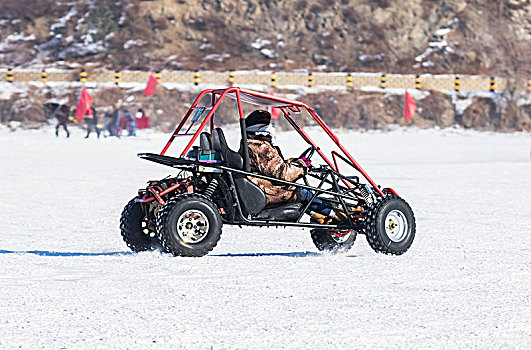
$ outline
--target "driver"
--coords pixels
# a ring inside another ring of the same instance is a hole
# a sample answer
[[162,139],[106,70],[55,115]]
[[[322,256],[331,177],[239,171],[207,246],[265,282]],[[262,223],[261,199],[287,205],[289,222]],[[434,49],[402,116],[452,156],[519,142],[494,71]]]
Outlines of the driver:
[[[250,168],[252,172],[287,181],[294,182],[307,173],[311,161],[304,158],[298,159],[292,158],[285,160],[277,144],[274,129],[270,124],[271,116],[269,112],[256,109],[245,118]],[[300,202],[305,206],[313,195],[310,191],[292,185],[276,184],[271,181],[250,176],[249,179],[265,192],[267,200],[267,207],[275,207],[283,204]],[[309,208],[313,220],[322,223],[331,223],[334,219],[339,220],[331,204],[315,197]]]

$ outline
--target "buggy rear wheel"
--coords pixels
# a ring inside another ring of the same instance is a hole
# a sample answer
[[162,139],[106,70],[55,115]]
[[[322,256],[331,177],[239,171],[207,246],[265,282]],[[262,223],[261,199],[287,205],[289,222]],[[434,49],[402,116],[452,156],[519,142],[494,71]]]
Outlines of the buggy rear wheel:
[[311,232],[312,241],[318,249],[320,251],[325,251],[337,253],[338,252],[345,252],[349,250],[354,244],[357,235],[356,231],[352,230],[344,232],[333,232],[329,230],[321,229],[312,229]]
[[388,195],[371,210],[366,226],[366,234],[367,240],[372,249],[385,254],[400,255],[406,252],[413,242],[416,230],[415,218],[412,210],[406,201],[394,195]]
[[121,234],[124,241],[131,250],[137,252],[151,250],[161,250],[162,248],[155,231],[155,227],[151,224],[146,219],[140,203],[136,203],[134,198],[125,206],[121,216],[120,222]]
[[157,232],[160,240],[165,250],[176,256],[180,256],[199,257],[208,254],[217,244],[220,238],[222,226],[222,221],[220,213],[216,206],[208,198],[195,194],[183,194],[172,198],[163,206],[157,215]]

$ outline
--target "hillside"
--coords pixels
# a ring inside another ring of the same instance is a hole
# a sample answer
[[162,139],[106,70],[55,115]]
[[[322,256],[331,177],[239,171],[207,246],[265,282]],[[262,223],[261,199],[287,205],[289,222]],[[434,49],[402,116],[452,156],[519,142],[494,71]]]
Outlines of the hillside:
[[531,5],[529,0],[514,0],[499,2],[446,0],[442,1],[420,0],[397,1],[381,0],[343,0],[249,1],[237,0],[197,1],[193,0],[119,1],[100,1],[4,0],[0,17],[0,64],[18,66],[48,65],[66,67],[80,63],[115,69],[207,69],[218,70],[239,69],[268,69],[283,70],[306,69],[328,71],[373,71],[512,75],[529,75],[531,51]]
[[[524,87],[531,74],[531,0],[490,1],[424,0],[393,1],[385,0],[332,0],[260,1],[124,0],[112,1],[85,0],[63,1],[39,0],[4,0],[0,14],[0,69],[44,68],[128,70],[240,70],[377,72],[427,74],[478,74],[508,78],[506,90],[492,94],[421,92],[413,124],[422,127],[449,127],[457,124],[463,127],[498,131],[531,130],[531,94],[514,90],[516,85]],[[402,118],[403,97],[399,94],[353,90],[348,92],[331,92],[315,94],[297,90],[298,98],[316,106],[331,125],[337,127],[373,129],[392,124],[405,124]],[[165,130],[173,125],[176,116],[182,113],[194,94],[161,86],[151,100],[138,91],[121,88],[98,88],[91,91],[100,112],[108,111],[116,102],[123,101],[125,108],[143,107],[152,118],[153,123]],[[66,99],[71,106],[76,105],[79,92],[76,86],[25,88],[14,89],[7,84],[0,99],[0,122],[21,121],[24,125],[46,122],[41,105],[51,99]],[[232,120],[222,112],[219,121]],[[288,93],[277,89],[278,94]]]

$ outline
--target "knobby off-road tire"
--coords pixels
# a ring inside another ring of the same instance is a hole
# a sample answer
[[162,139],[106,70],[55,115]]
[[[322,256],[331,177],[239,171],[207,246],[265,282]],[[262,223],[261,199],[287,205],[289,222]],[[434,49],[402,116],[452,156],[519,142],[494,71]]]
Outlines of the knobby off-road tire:
[[184,194],[173,197],[165,204],[158,213],[156,222],[158,237],[164,248],[168,252],[176,256],[199,257],[208,254],[217,244],[220,238],[222,227],[222,219],[219,211],[215,205],[206,197],[196,194]]
[[354,245],[357,234],[357,231],[351,231],[343,236],[334,235],[334,233],[328,230],[322,229],[312,229],[311,234],[312,240],[315,245],[319,251],[324,251],[336,253],[341,252],[346,252]]
[[415,218],[412,210],[406,201],[399,197],[389,194],[371,210],[366,223],[366,235],[368,243],[374,251],[386,254],[400,255],[406,252],[410,247],[414,239],[416,228]]
[[136,203],[134,198],[124,207],[121,217],[120,224],[122,238],[130,249],[135,252],[151,250],[161,250],[162,246],[157,236],[155,231],[148,228],[148,223],[145,217],[140,203]]

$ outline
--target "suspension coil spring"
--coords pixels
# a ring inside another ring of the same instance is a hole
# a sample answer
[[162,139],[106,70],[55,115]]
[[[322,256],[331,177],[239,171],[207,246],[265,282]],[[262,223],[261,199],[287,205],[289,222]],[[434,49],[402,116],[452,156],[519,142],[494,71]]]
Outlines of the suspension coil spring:
[[217,179],[212,179],[212,180],[205,191],[204,195],[210,198],[216,189],[218,184],[218,183]]
[[371,194],[372,191],[370,189],[366,184],[365,186],[361,186],[360,191],[360,192],[365,199],[368,204],[372,204],[373,202],[373,198]]

